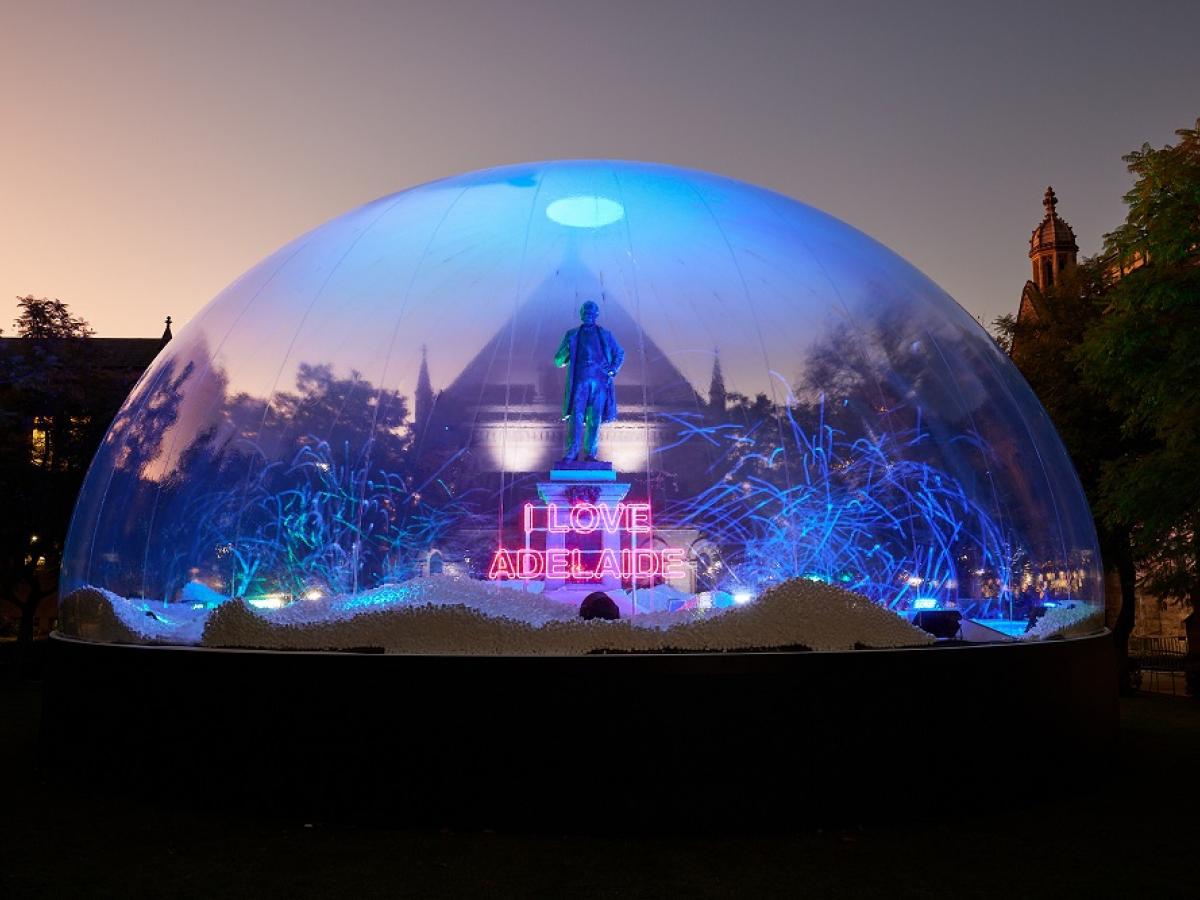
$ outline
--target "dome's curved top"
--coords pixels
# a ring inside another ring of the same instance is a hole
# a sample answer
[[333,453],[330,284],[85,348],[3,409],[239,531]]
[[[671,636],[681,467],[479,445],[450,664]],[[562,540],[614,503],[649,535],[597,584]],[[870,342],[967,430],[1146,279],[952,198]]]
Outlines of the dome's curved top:
[[[880,244],[830,216],[773,192],[710,174],[641,162],[573,161],[512,165],[436,181],[368,203],[297,238],[243,275],[183,327],[132,391],[97,455],[81,495],[64,563],[64,592],[91,584],[128,600],[208,609],[237,596],[260,608],[362,598],[375,589],[447,573],[501,583],[496,553],[509,547],[545,556],[560,534],[538,517],[557,496],[550,473],[562,451],[564,370],[554,360],[585,299],[599,303],[599,322],[625,350],[614,384],[617,417],[601,430],[600,457],[611,461],[626,504],[648,509],[654,524],[638,538],[622,525],[611,549],[653,548],[652,573],[608,572],[629,613],[755,597],[772,583],[800,576],[844,585],[896,610],[950,605],[975,618],[1012,621],[1049,601],[1089,605],[1100,602],[1100,569],[1090,515],[1063,447],[1023,379],[982,328],[935,284]],[[588,557],[602,552],[595,535],[567,530],[566,546]],[[551,598],[562,583],[544,575],[523,582]]]

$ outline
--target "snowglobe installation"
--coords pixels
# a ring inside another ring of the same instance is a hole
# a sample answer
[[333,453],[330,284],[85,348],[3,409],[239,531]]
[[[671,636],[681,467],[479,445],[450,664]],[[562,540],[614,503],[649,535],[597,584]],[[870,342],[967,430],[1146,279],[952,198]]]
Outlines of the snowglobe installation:
[[60,633],[87,641],[275,649],[380,648],[383,652],[554,654],[795,648],[821,650],[915,646],[941,639],[999,643],[1087,633],[1102,626],[1102,572],[1089,510],[1062,444],[1029,387],[983,329],[945,293],[888,249],[830,216],[773,192],[705,173],[640,163],[585,161],[515,165],[449,178],[377,200],[297,238],[239,278],[179,333],[136,385],[101,445],[77,504],[63,568]]
[[448,178],[377,200],[300,236],[240,277],[184,327],[137,383],[106,435],[81,490],[64,557],[59,621],[46,683],[45,744],[72,771],[123,772],[119,784],[156,790],[145,766],[193,759],[185,784],[206,795],[321,795],[408,810],[479,810],[482,821],[539,810],[534,826],[573,815],[676,813],[687,823],[746,811],[791,816],[821,799],[870,802],[911,786],[928,802],[923,773],[938,765],[1008,784],[1037,764],[1069,764],[1074,782],[1115,732],[1115,709],[1102,687],[1111,674],[1111,643],[1103,629],[1102,569],[1090,513],[1061,441],[1025,381],[984,330],[943,291],[888,249],[828,215],[771,191],[701,172],[629,161],[527,163]]

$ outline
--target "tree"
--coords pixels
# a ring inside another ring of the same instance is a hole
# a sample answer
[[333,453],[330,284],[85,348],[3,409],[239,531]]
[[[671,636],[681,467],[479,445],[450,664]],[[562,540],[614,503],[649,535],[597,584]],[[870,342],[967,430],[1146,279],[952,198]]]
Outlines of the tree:
[[1132,538],[1134,525],[1128,518],[1100,514],[1104,504],[1100,483],[1105,467],[1133,451],[1133,440],[1122,431],[1118,418],[1109,408],[1106,394],[1083,376],[1076,352],[1089,328],[1096,326],[1102,314],[1107,265],[1101,260],[1085,260],[1076,268],[1063,273],[1056,285],[1035,294],[1037,315],[1020,322],[1010,314],[993,322],[1000,346],[1013,352],[1012,358],[1049,413],[1077,471],[1090,504],[1106,570],[1117,572],[1121,590],[1121,604],[1113,630],[1118,659],[1119,682],[1123,692],[1129,689],[1128,641],[1135,624],[1136,598],[1136,572]]
[[1200,120],[1195,128],[1176,131],[1178,143],[1158,149],[1146,145],[1124,158],[1136,181],[1124,199],[1129,209],[1125,223],[1104,238],[1112,283],[1104,294],[1104,312],[1087,332],[1077,354],[1084,374],[1107,398],[1124,438],[1134,440],[1136,448],[1104,463],[1100,478],[1100,512],[1108,523],[1135,522],[1135,550],[1145,566],[1144,586],[1159,597],[1188,603],[1189,679],[1193,694],[1200,692],[1200,277]]
[[32,295],[17,298],[20,314],[14,323],[20,337],[36,339],[61,338],[82,338],[92,336],[95,332],[84,319],[72,315],[66,303],[58,299],[36,298]]
[[[170,599],[201,570],[233,595],[283,591],[294,595],[314,586],[340,593],[357,590],[360,583],[409,577],[415,559],[466,513],[462,504],[444,494],[443,470],[422,472],[412,459],[407,397],[396,391],[378,388],[356,372],[337,378],[330,363],[300,363],[294,392],[278,392],[270,400],[245,394],[226,396],[224,375],[214,380],[211,421],[170,465],[171,475],[163,484],[141,481],[141,464],[127,474],[130,494],[151,489],[156,496],[155,545],[163,555],[150,561],[140,583],[146,595]],[[149,538],[134,525],[126,544],[135,545]],[[174,394],[183,385],[182,379],[161,381]],[[146,427],[135,416],[127,427],[145,434]],[[178,403],[162,402],[162,409],[178,409]],[[113,431],[125,427],[120,418]]]

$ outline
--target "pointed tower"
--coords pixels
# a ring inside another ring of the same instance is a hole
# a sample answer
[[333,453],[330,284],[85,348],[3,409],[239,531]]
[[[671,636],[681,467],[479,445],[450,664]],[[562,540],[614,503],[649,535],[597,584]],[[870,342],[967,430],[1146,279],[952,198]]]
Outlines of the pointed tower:
[[168,315],[165,319],[165,328],[160,341],[160,349],[172,340],[173,336],[171,328],[172,320],[171,316]]
[[419,430],[425,425],[433,407],[434,395],[429,374],[427,362],[427,347],[422,344],[421,351],[422,357],[416,387],[414,393],[414,423]]
[[[1029,255],[1032,262],[1032,280],[1027,281],[1022,292],[1017,317],[1018,325],[1030,325],[1040,322],[1050,322],[1054,311],[1047,305],[1046,294],[1058,281],[1062,273],[1076,265],[1078,249],[1073,230],[1055,211],[1058,201],[1052,187],[1047,187],[1043,200],[1044,216],[1040,224],[1032,231]],[[1018,360],[1026,349],[1019,334],[1014,339],[1009,355]]]
[[1030,242],[1029,256],[1032,262],[1033,280],[1039,291],[1045,294],[1057,281],[1060,273],[1076,264],[1078,248],[1073,230],[1056,212],[1058,200],[1052,187],[1047,187],[1043,200],[1044,214],[1042,222],[1033,230]]
[[708,395],[709,399],[709,412],[715,414],[723,414],[726,410],[727,394],[719,357],[719,349],[714,348],[714,360]]

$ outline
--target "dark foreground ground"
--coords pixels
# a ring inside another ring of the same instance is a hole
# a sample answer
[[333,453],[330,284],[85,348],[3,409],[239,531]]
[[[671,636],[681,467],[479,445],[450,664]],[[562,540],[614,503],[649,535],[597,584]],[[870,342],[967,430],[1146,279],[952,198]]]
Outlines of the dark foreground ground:
[[[303,821],[262,812],[215,813],[172,809],[172,792],[202,760],[155,759],[153,748],[146,748],[145,778],[161,785],[161,801],[129,800],[110,790],[82,792],[72,787],[73,772],[45,773],[35,765],[41,694],[39,684],[0,678],[0,897],[607,897],[1153,897],[1200,897],[1200,704],[1181,698],[1145,694],[1121,702],[1123,738],[1107,784],[1070,795],[1076,780],[1071,759],[1055,759],[1054,747],[1033,747],[1014,778],[963,775],[950,779],[960,812],[930,816],[901,810],[887,820],[804,828],[791,834],[623,837],[560,834],[550,822],[541,834],[398,829]],[[991,798],[1016,793],[1030,798],[1020,809],[993,810]],[[703,777],[698,773],[664,772],[664,777]],[[273,748],[262,748],[259,757],[267,765]]]

